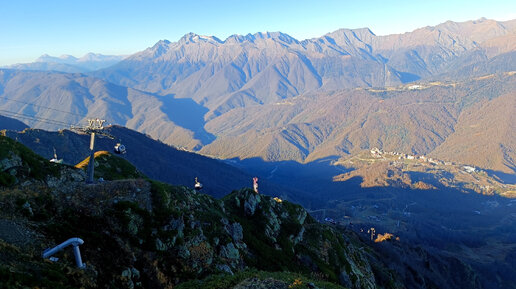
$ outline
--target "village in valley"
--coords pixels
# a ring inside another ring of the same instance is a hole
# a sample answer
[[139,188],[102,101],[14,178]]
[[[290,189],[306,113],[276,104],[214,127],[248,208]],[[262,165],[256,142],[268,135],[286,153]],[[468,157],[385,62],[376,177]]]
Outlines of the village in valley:
[[[332,164],[343,167],[347,172],[334,177],[333,182],[360,183],[361,190],[347,192],[348,196],[333,202],[334,208],[324,210],[323,218],[325,222],[338,225],[353,230],[374,242],[381,242],[387,238],[397,240],[401,239],[408,240],[422,236],[436,234],[445,239],[462,230],[465,219],[479,219],[499,218],[503,224],[516,218],[516,214],[508,214],[516,204],[516,185],[507,183],[486,171],[475,166],[446,161],[423,155],[386,151],[376,148],[371,148],[348,158],[342,158]],[[442,206],[461,207],[460,213],[452,216],[443,213]],[[478,225],[479,236],[498,228]],[[426,226],[424,230],[414,230],[414,224],[425,222]],[[466,199],[480,199],[478,206],[471,206]],[[502,248],[507,245],[499,244]],[[491,199],[487,195],[496,197]]]
[[362,187],[389,186],[417,189],[434,189],[442,187],[455,188],[466,193],[473,192],[485,195],[492,195],[497,194],[505,197],[516,198],[516,185],[505,183],[499,178],[475,166],[448,161],[441,160],[423,155],[419,155],[396,152],[385,151],[375,147],[350,158],[339,160],[333,164],[343,166],[352,171],[334,177],[334,181],[344,181],[359,176],[363,178]]
[[[423,155],[414,155],[395,152],[386,152],[375,147],[370,150],[371,156],[374,158],[383,158],[389,156],[393,157],[397,157],[401,160],[418,160],[421,162],[427,163],[432,165],[451,166],[456,166],[459,164],[452,162],[439,160]],[[475,167],[467,165],[462,165],[463,170],[468,173],[473,173],[477,170]]]

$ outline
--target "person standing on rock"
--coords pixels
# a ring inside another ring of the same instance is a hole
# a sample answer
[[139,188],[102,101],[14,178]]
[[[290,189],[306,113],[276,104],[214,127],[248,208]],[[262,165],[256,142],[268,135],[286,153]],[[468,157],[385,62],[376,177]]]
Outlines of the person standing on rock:
[[255,177],[253,179],[253,188],[256,193],[258,193],[258,179],[259,178]]

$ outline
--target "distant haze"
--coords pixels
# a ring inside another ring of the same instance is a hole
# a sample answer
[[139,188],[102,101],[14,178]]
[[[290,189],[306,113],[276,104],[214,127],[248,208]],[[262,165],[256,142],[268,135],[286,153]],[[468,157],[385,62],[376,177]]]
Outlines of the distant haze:
[[69,55],[62,55],[59,57],[51,56],[47,54],[42,55],[33,62],[29,63],[20,63],[7,66],[4,68],[23,70],[50,71],[56,71],[72,73],[81,72],[87,72],[105,68],[115,64],[119,62],[127,56],[119,55],[106,55],[91,53],[91,52],[79,58]]

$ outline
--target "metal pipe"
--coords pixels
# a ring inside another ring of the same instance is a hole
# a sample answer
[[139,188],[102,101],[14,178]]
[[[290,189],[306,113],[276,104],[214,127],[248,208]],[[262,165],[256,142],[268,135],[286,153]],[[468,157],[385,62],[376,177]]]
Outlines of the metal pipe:
[[78,268],[84,268],[85,266],[82,262],[82,260],[80,252],[79,246],[74,246],[73,249],[74,254],[76,262],[76,264]]
[[48,258],[68,246],[72,245],[77,266],[80,268],[84,268],[86,266],[82,263],[82,259],[80,254],[79,245],[85,244],[83,240],[79,238],[70,238],[64,242],[52,248],[49,248],[44,251],[42,255],[43,258]]
[[90,184],[94,183],[94,148],[95,136],[95,132],[92,132],[91,134],[90,145],[90,157],[88,167],[88,177],[86,182]]

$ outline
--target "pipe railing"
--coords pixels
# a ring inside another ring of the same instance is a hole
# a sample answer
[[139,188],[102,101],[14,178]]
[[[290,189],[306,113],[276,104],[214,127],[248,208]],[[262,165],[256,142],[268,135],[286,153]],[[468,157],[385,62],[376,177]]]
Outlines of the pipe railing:
[[79,246],[80,245],[85,244],[83,240],[79,238],[70,238],[64,242],[52,248],[49,248],[44,251],[42,255],[43,258],[49,258],[56,253],[62,250],[68,246],[73,246],[73,250],[76,262],[78,268],[84,268],[85,266],[82,262]]

